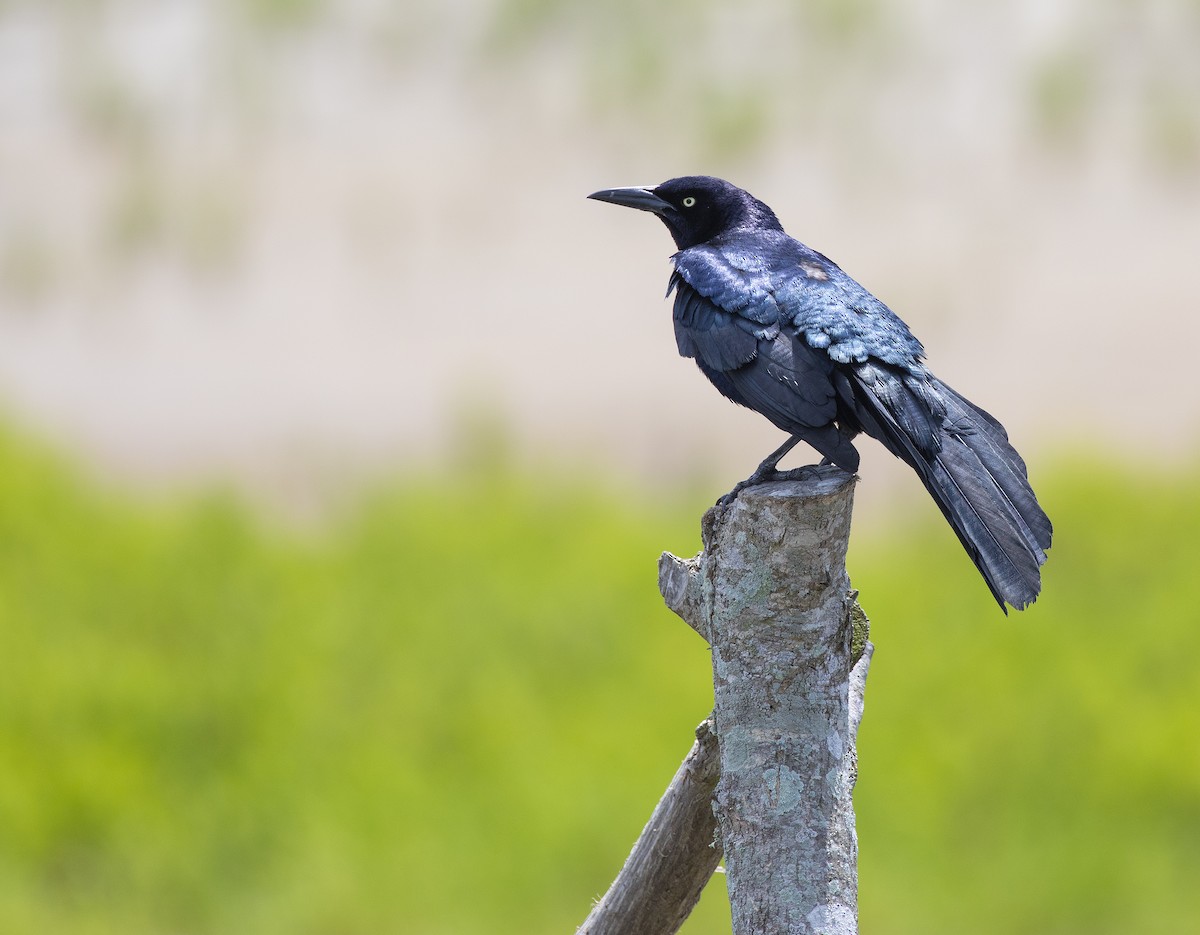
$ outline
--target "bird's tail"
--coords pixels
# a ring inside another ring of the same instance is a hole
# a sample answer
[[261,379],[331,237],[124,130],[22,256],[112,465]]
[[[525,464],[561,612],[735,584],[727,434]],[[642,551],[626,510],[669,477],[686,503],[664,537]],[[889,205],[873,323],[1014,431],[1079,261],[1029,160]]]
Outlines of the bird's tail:
[[1009,442],[1006,431],[997,420],[937,379],[919,382],[892,374],[860,374],[857,379],[869,378],[870,384],[856,386],[856,409],[865,430],[876,437],[915,470],[973,560],[998,603],[1007,612],[1006,604],[1022,610],[1035,600],[1041,588],[1040,567],[1051,544],[1052,526],[1029,484],[1025,462]]

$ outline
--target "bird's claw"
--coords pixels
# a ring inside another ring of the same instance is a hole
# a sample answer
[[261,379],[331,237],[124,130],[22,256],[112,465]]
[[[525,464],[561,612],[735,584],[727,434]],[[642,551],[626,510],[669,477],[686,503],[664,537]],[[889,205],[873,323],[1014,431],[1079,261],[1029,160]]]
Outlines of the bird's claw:
[[748,479],[740,482],[732,489],[717,499],[715,503],[716,508],[724,508],[731,504],[745,487],[758,482],[748,478]]
[[744,480],[735,485],[730,491],[719,498],[716,502],[716,507],[724,507],[730,505],[745,488],[768,482],[805,480],[812,477],[813,473],[820,466],[814,465],[808,465],[802,467],[781,471],[773,467],[765,469],[760,468]]

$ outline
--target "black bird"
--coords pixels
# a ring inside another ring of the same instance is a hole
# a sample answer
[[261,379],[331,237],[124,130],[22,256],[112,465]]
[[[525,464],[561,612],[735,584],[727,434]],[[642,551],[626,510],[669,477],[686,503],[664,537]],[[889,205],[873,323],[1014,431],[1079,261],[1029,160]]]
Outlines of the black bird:
[[824,461],[854,474],[860,462],[852,439],[862,431],[877,440],[916,471],[974,562],[1002,610],[1026,608],[1041,590],[1040,570],[1051,542],[1052,526],[1028,483],[1026,464],[1010,444],[1002,424],[935,377],[924,365],[924,348],[901,319],[829,259],[786,234],[772,209],[740,188],[711,176],[675,178],[657,186],[606,189],[588,197],[651,212],[664,222],[678,247],[667,295],[674,291],[674,324],[679,354],[694,359],[705,376],[729,399],[762,414],[791,437],[727,496],[732,497],[746,485],[776,476],[776,463],[801,440],[819,451]]

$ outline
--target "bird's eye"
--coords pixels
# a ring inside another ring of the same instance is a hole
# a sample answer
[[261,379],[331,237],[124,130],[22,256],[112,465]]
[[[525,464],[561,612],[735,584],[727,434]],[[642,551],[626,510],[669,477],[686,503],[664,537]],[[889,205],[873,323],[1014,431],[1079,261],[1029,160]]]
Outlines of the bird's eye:
[[682,199],[683,206],[688,208],[693,207],[696,203],[696,198],[692,196],[687,196]]

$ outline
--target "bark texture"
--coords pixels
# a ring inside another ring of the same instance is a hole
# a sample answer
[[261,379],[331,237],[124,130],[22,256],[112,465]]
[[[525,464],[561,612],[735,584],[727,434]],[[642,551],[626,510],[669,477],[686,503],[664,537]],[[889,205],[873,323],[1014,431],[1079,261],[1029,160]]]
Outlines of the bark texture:
[[578,931],[590,935],[670,935],[682,925],[724,852],[735,935],[795,933],[846,935],[857,931],[857,848],[851,794],[857,774],[855,743],[872,649],[868,622],[849,587],[844,564],[850,524],[854,479],[837,468],[809,470],[803,480],[775,482],[744,489],[732,504],[710,510],[703,519],[703,552],[688,560],[664,552],[659,563],[659,586],[667,605],[711,644],[716,711],[697,731],[697,741],[638,840],[616,881]]
[[577,931],[577,935],[670,935],[678,930],[689,915],[721,859],[721,851],[713,842],[717,824],[711,807],[719,772],[716,738],[709,718],[697,728],[695,745],[685,759],[634,846],[616,880]]
[[735,935],[795,933],[851,933],[857,931],[857,847],[851,793],[856,772],[850,698],[853,599],[845,569],[854,479],[838,469],[815,471],[804,481],[765,484],[746,489],[730,506],[706,516],[703,596],[712,648],[716,722],[721,764],[716,807],[723,845]]

